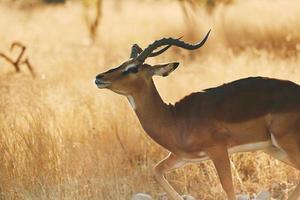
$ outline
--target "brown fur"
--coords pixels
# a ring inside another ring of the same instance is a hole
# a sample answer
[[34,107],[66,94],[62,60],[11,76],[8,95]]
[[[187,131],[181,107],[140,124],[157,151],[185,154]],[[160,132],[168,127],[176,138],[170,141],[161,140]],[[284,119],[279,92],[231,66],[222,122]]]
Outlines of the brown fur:
[[[134,108],[138,118],[146,133],[156,142],[171,152],[169,156],[160,162],[154,169],[156,180],[174,200],[183,200],[163,177],[167,171],[177,168],[190,161],[196,159],[200,160],[211,159],[216,167],[222,186],[230,200],[234,200],[235,196],[230,168],[230,163],[228,155],[228,149],[236,149],[235,152],[243,151],[243,146],[248,151],[259,149],[300,170],[300,136],[299,132],[300,126],[300,86],[289,81],[258,77],[252,77],[239,80],[217,87],[191,94],[187,96],[174,105],[168,105],[164,103],[159,94],[152,79],[152,75],[160,75],[169,74],[177,67],[179,63],[172,63],[165,65],[152,66],[145,64],[136,67],[140,68],[133,73],[129,72],[124,74],[124,69],[129,65],[135,63],[135,60],[130,60],[117,68],[98,75],[95,83],[101,88],[105,87],[117,93],[131,97],[134,101]],[[297,186],[294,193],[290,196],[289,200],[296,200],[300,195],[300,186]],[[111,83],[106,86],[107,82]]]

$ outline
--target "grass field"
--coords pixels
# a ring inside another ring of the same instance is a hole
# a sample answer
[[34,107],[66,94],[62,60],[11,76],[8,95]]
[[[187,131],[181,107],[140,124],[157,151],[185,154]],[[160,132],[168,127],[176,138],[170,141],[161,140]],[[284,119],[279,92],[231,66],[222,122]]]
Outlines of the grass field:
[[[192,52],[172,48],[160,57],[149,59],[149,63],[161,63],[179,60],[181,66],[167,78],[155,78],[155,82],[161,95],[166,102],[173,103],[193,91],[198,91],[243,77],[254,76],[265,76],[291,80],[300,84],[300,2],[279,0],[275,1],[235,1],[233,5],[217,7],[211,16],[200,10],[193,27],[187,26],[177,1],[123,1],[121,8],[110,1],[104,1],[103,17],[99,31],[99,37],[95,45],[89,45],[89,36],[83,17],[83,9],[80,3],[68,3],[64,5],[40,6],[30,9],[20,9],[6,3],[0,5],[0,51],[15,57],[18,51],[9,52],[10,44],[14,41],[20,41],[27,45],[27,54],[38,76],[34,80],[24,67],[22,73],[14,74],[12,66],[0,59],[0,199],[85,199],[118,200],[130,199],[137,192],[149,193],[156,198],[164,192],[154,181],[151,168],[168,153],[148,138],[141,127],[126,98],[105,90],[98,90],[93,83],[95,75],[128,59],[131,44],[138,43],[144,47],[154,40],[165,36],[180,37],[189,42],[196,42],[211,28],[213,33],[203,49]],[[240,153],[231,157],[235,165],[233,170],[236,192],[251,195],[263,190],[269,190],[274,199],[286,199],[300,178],[300,173],[260,152],[253,153]],[[188,165],[167,175],[168,181],[182,194],[190,194],[199,199],[226,199],[211,161],[197,165]]]

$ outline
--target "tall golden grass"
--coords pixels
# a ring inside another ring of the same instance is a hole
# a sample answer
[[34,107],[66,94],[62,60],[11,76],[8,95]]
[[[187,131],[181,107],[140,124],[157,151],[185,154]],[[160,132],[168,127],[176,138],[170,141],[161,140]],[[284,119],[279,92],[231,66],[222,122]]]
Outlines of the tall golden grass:
[[[183,35],[186,41],[193,42],[201,38],[212,27],[212,33],[205,47],[198,51],[188,52],[173,48],[158,58],[149,59],[149,63],[159,63],[173,61],[181,61],[181,67],[168,78],[156,78],[155,82],[164,100],[173,103],[191,92],[214,86],[243,77],[254,76],[264,76],[287,79],[300,83],[300,3],[296,1],[265,1],[236,1],[233,5],[217,7],[213,15],[207,15],[200,10],[197,16],[193,30],[186,26],[180,7],[175,1],[147,2],[127,1],[122,4],[122,9],[116,12],[111,2],[105,0],[99,39],[94,46],[89,46],[89,34],[84,22],[82,5],[76,2],[57,6],[44,6],[32,9],[21,10],[5,5],[0,5],[0,51],[8,53],[9,44],[16,40],[27,44],[29,57],[37,73],[37,78],[33,79],[25,68],[23,73],[14,74],[12,67],[0,59],[0,199],[86,199],[119,200],[130,199],[133,193],[146,192],[157,198],[164,192],[154,181],[151,171],[153,165],[168,153],[149,139],[144,132],[125,98],[106,90],[97,90],[92,81],[96,74],[117,65],[128,58],[131,44],[138,43],[144,47],[155,39],[167,36],[177,37]],[[231,157],[235,166],[233,170],[236,192],[252,195],[262,190],[270,190],[274,199],[286,199],[300,177],[298,172],[260,152],[254,153],[240,153]],[[212,165],[209,161],[198,165],[189,165],[167,175],[168,180],[181,193],[190,193],[198,199],[226,199]]]

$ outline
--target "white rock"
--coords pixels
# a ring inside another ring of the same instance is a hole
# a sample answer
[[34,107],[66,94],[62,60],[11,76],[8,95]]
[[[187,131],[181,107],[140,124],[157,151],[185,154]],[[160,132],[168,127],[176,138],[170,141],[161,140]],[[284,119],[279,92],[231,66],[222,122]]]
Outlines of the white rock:
[[168,200],[168,195],[166,193],[162,193],[158,195],[158,200]]
[[184,200],[195,200],[195,198],[189,195],[184,195],[182,196]]
[[257,197],[254,199],[259,200],[270,200],[270,192],[268,191],[260,191],[262,192],[258,193]]
[[150,195],[142,193],[139,193],[135,194],[132,198],[132,200],[153,200],[153,199]]
[[241,194],[236,196],[237,200],[250,200],[250,197],[249,196],[244,194]]

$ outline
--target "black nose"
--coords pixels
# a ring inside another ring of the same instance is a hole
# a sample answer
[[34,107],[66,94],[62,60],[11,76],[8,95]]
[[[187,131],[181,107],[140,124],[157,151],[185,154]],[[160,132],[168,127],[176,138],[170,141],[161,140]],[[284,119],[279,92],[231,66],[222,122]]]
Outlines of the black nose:
[[96,76],[96,79],[100,79],[104,77],[103,75],[99,74]]
[[101,84],[101,81],[99,79],[95,79],[95,83],[96,85]]

